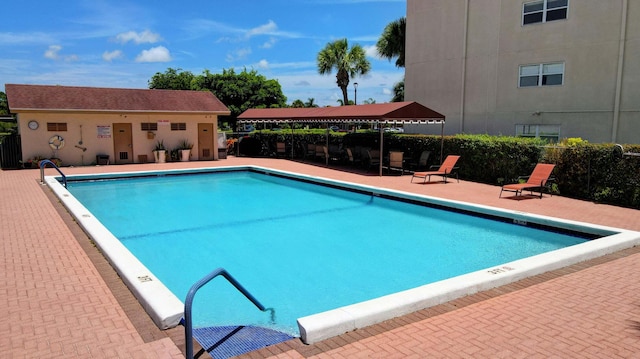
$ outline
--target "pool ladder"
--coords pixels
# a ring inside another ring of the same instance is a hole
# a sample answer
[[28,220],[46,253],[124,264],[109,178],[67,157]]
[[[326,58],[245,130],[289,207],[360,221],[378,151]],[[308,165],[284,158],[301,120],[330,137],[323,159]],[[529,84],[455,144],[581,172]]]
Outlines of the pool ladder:
[[192,307],[192,303],[196,293],[198,290],[216,277],[221,275],[237,289],[259,309],[262,311],[266,311],[270,309],[264,307],[257,299],[223,268],[218,268],[213,271],[192,285],[185,300],[184,318],[185,334],[185,344],[186,358],[193,359],[193,338]]
[[63,182],[65,189],[67,186],[67,181],[66,177],[60,169],[55,163],[50,160],[42,160],[39,165],[40,169],[40,173],[41,181],[42,185],[44,182],[44,169],[48,163],[52,167],[57,170],[58,173],[62,176]]

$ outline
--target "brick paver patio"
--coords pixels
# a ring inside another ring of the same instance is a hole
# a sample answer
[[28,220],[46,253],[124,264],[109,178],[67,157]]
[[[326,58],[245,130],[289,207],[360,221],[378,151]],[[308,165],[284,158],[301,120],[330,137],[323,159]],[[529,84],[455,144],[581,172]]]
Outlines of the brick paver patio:
[[[428,309],[312,345],[306,345],[294,340],[248,354],[244,357],[303,358],[307,357],[328,358],[523,358],[540,357],[621,358],[640,357],[640,287],[640,249],[632,248]],[[0,276],[0,304],[7,320],[0,330],[0,350],[5,358],[181,358],[184,347],[182,327],[166,331],[158,330],[87,238],[46,188],[39,184],[39,170],[0,171],[0,238],[2,245]],[[466,182],[442,184],[411,184],[408,176],[379,176],[284,160],[231,157],[224,161],[67,168],[62,171],[69,174],[251,164],[438,197],[640,231],[640,211],[575,200],[557,196],[517,201],[498,197],[499,187]]]

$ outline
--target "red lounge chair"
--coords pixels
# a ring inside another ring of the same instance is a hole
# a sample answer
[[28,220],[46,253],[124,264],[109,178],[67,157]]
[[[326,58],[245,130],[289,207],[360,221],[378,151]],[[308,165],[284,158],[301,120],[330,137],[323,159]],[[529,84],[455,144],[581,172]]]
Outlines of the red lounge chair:
[[533,189],[538,189],[540,192],[540,198],[542,198],[542,192],[555,166],[554,164],[544,164],[538,163],[531,174],[528,179],[526,183],[508,184],[503,186],[500,193],[500,198],[503,191],[515,192],[516,196],[521,195],[523,190],[529,190],[533,194]]
[[[447,183],[447,177],[451,175],[452,171],[457,169],[457,167],[454,167],[460,157],[461,156],[455,155],[449,155],[439,167],[437,170],[433,171],[419,172],[415,172],[412,177],[411,183],[415,177],[424,178],[424,183],[426,183],[428,179],[430,181],[430,176],[440,176],[444,178],[444,182]],[[456,178],[459,183],[459,180],[456,173]]]

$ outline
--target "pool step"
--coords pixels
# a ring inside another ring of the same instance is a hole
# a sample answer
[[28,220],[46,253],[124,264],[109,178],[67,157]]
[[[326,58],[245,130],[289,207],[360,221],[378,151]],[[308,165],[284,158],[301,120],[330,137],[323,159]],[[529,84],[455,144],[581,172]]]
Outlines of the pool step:
[[197,328],[193,329],[193,336],[202,347],[214,358],[227,358],[240,355],[246,353],[268,346],[280,343],[295,338],[290,335],[267,328],[252,326],[221,326],[213,327]]

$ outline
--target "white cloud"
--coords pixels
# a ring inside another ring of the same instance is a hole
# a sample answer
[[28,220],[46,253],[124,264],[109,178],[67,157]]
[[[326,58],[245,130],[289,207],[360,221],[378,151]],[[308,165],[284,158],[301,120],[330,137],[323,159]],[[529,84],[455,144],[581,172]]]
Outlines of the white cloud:
[[134,31],[130,31],[122,33],[116,35],[116,41],[124,44],[130,41],[134,42],[135,44],[150,43],[155,43],[161,41],[162,37],[158,34],[152,32],[148,30],[144,30],[143,32],[139,33]]
[[272,47],[277,41],[278,40],[274,37],[272,37],[262,45],[261,48],[268,49]]
[[0,34],[0,44],[18,45],[39,44],[44,44],[54,42],[53,38],[50,34],[41,32],[27,33],[19,33],[5,32]]
[[289,70],[296,69],[316,69],[317,65],[317,63],[312,61],[301,61],[299,62],[288,62],[274,63],[270,63],[270,68],[275,69],[285,69]]
[[363,46],[363,48],[367,57],[369,57],[377,59],[382,59],[379,54],[375,45],[371,45],[369,46]]
[[[183,28],[183,30],[189,34],[191,38],[198,38],[206,36],[210,33],[233,34],[242,34],[243,30],[223,23],[206,19],[196,19],[187,22]],[[224,36],[222,41],[228,41],[228,39]]]
[[248,55],[252,53],[252,52],[251,48],[241,48],[243,49],[239,49],[232,53],[227,54],[226,59],[229,62],[245,59]]
[[[198,38],[206,36],[211,33],[215,33],[220,34],[215,43],[231,42],[239,42],[246,41],[251,38],[256,36],[267,35],[277,38],[300,38],[307,37],[299,33],[280,31],[277,25],[274,21],[270,20],[265,24],[252,28],[247,29],[232,26],[224,23],[209,20],[197,19],[188,22],[184,29],[188,33],[190,38]],[[272,45],[276,40],[271,40],[265,43],[265,47]]]
[[112,52],[105,51],[102,56],[103,60],[109,62],[113,61],[115,59],[122,58],[123,56],[123,54],[121,50],[113,50],[115,51],[110,51]]
[[62,56],[60,54],[61,49],[62,51],[62,46],[58,45],[50,45],[44,54],[44,57],[53,60],[75,61],[79,60],[78,59],[78,56],[74,54],[70,55]]
[[56,60],[59,58],[59,53],[62,48],[60,45],[50,45],[48,49],[44,52],[44,57],[49,59]]
[[269,62],[267,60],[263,59],[259,61],[257,65],[259,69],[260,68],[263,69],[268,69],[269,67]]
[[135,62],[168,62],[172,60],[171,55],[169,50],[163,46],[157,46],[159,47],[154,47],[148,50],[144,50],[136,57]]
[[248,30],[245,34],[246,38],[252,37],[257,35],[272,34],[276,32],[277,30],[277,25],[271,20],[269,20],[267,24],[261,25],[257,27]]

